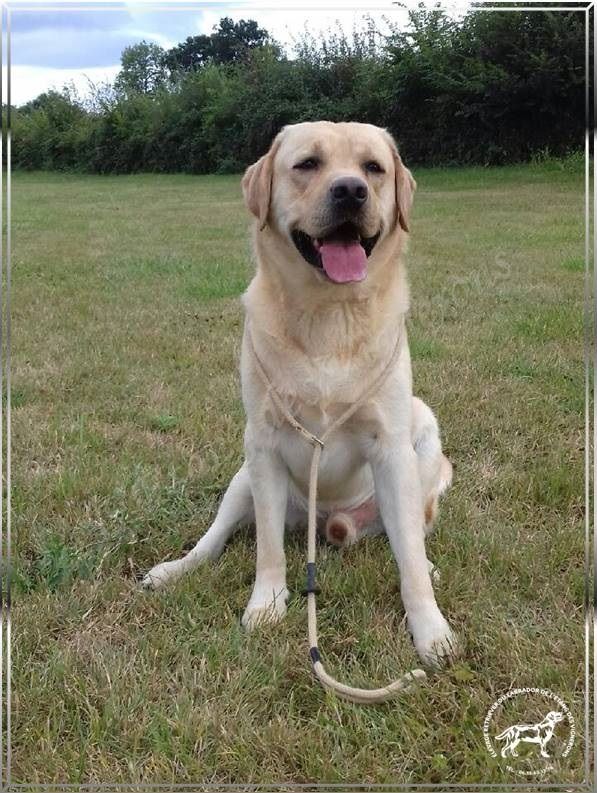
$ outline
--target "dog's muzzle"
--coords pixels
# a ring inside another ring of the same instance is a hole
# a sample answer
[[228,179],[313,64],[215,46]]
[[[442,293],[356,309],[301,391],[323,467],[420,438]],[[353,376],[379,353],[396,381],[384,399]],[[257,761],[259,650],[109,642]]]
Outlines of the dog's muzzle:
[[380,231],[369,237],[363,237],[356,223],[349,220],[337,226],[334,230],[322,237],[313,237],[298,229],[293,230],[291,235],[295,246],[304,259],[308,263],[334,283],[347,283],[363,281],[367,274],[367,261],[380,237]]

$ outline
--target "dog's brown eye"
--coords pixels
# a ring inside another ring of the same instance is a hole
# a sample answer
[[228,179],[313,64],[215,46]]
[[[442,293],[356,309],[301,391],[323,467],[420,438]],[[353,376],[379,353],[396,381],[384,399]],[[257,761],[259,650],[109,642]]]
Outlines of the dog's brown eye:
[[320,161],[316,158],[308,158],[292,166],[296,169],[303,170],[312,170],[318,167]]
[[369,161],[364,164],[364,169],[369,172],[374,173],[384,173],[384,171],[380,164],[375,161]]

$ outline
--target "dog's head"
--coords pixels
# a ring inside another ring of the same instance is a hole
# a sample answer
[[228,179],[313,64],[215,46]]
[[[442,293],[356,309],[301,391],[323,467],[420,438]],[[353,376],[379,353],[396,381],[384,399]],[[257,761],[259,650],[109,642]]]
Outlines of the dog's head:
[[557,711],[552,711],[547,714],[546,719],[550,722],[556,724],[564,719],[564,713]]
[[369,124],[353,123],[336,123],[321,121],[287,126],[277,135],[268,153],[247,169],[242,182],[243,193],[249,210],[258,218],[260,231],[267,229],[285,249],[284,266],[305,267],[310,275],[335,284],[363,281],[375,263],[377,253],[389,238],[409,230],[409,216],[416,185],[408,169],[403,165],[394,141],[387,131]]

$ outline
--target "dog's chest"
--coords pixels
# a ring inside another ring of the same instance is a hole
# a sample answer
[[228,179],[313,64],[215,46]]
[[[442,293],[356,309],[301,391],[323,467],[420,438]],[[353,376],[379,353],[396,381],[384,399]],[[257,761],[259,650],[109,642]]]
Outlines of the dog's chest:
[[[352,419],[335,431],[326,441],[320,464],[318,490],[318,499],[321,505],[349,505],[366,499],[373,491],[371,472],[364,453],[368,435],[368,426],[357,419]],[[293,483],[306,499],[308,493],[308,485],[313,446],[288,424],[284,424],[280,429],[278,435],[278,449],[290,473]],[[316,436],[321,437],[339,414],[338,409],[328,413],[318,408],[307,406],[294,414],[301,424]]]

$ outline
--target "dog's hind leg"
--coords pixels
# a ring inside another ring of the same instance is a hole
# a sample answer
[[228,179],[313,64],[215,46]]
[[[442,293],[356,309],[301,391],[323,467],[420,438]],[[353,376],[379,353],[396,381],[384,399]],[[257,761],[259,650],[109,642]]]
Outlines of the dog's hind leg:
[[417,458],[421,487],[426,535],[432,531],[434,521],[437,515],[439,498],[451,484],[452,478],[452,465],[442,452],[442,448],[437,420],[431,409],[419,398],[413,397],[412,439]]
[[[437,516],[440,496],[448,489],[452,480],[452,465],[442,452],[442,448],[437,420],[431,409],[419,398],[413,397],[412,439],[417,458],[423,503],[424,529],[426,537],[432,532],[434,522]],[[429,572],[433,580],[437,582],[440,578],[439,570],[434,566],[432,562],[428,561]]]
[[202,562],[209,559],[216,559],[221,554],[226,543],[240,524],[253,521],[254,517],[253,501],[246,464],[243,465],[232,480],[223,498],[214,521],[208,530],[199,540],[193,549],[182,558],[161,563],[152,568],[141,581],[143,586],[150,589],[158,589],[177,580],[185,573],[194,569]]

